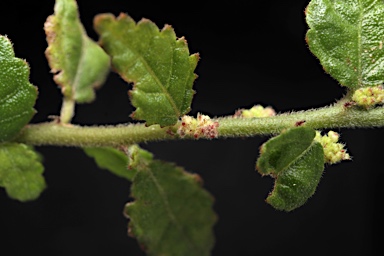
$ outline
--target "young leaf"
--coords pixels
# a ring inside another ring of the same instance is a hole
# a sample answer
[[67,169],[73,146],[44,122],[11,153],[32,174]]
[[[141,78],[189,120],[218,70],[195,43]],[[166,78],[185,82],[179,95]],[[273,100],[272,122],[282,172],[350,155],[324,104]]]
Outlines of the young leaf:
[[195,174],[189,174],[180,168],[172,164],[156,160],[151,160],[148,155],[137,161],[134,167],[138,172],[134,178],[131,192],[135,201],[126,205],[125,212],[130,219],[129,228],[129,234],[136,237],[139,242],[149,255],[176,255],[191,256],[200,255],[202,256],[209,255],[214,243],[213,231],[212,228],[216,221],[216,216],[212,209],[213,199],[211,195],[201,187],[201,178]]
[[10,143],[4,143],[0,145],[0,187],[4,187],[9,197],[23,202],[33,200],[39,197],[39,196],[46,186],[44,178],[42,175],[44,168],[40,161],[42,157],[30,147],[24,144]]
[[110,63],[109,56],[93,41],[87,36],[79,18],[76,1],[74,0],[57,0],[54,9],[55,14],[48,17],[47,21],[45,22],[44,27],[47,37],[48,47],[46,50],[46,55],[52,72],[55,73],[54,81],[62,87],[62,91],[65,97],[74,100],[79,103],[90,102],[94,100],[95,96],[94,88],[96,88],[103,84],[109,71]]
[[102,14],[95,17],[95,30],[100,34],[101,44],[112,58],[112,65],[125,81],[134,83],[134,87],[129,93],[132,103],[137,108],[132,116],[136,119],[146,121],[147,125],[158,124],[162,126],[169,126],[175,124],[180,117],[189,111],[194,91],[192,87],[195,77],[194,70],[198,61],[198,54],[190,55],[185,38],[177,39],[174,31],[168,24],[161,32],[152,21],[144,19],[136,24],[133,19],[123,13],[116,19],[112,14]]
[[315,136],[315,130],[305,127],[298,127],[287,130],[278,136],[271,139],[261,146],[261,154],[256,165],[257,170],[263,175],[270,175],[275,178],[275,185],[273,190],[266,200],[270,204],[275,208],[281,210],[290,211],[303,205],[314,193],[322,175],[324,166],[324,154],[322,145],[314,140]]
[[306,20],[310,28],[307,34],[306,40],[312,53],[317,56],[326,71],[343,85],[353,89],[361,87],[378,85],[384,83],[384,51],[383,47],[384,37],[384,2],[375,0],[355,0],[343,1],[321,0],[312,0],[309,4],[306,10]]
[[96,163],[100,168],[109,170],[109,171],[118,176],[126,179],[131,181],[136,173],[135,169],[128,169],[129,165],[129,160],[127,155],[123,152],[117,149],[104,147],[102,148],[90,147],[86,147],[88,148],[84,148],[85,153],[89,156],[95,159]]
[[6,141],[12,139],[32,118],[35,112],[33,108],[37,97],[37,88],[29,83],[29,66],[25,61],[15,57],[12,45],[8,38],[0,35],[0,142]]

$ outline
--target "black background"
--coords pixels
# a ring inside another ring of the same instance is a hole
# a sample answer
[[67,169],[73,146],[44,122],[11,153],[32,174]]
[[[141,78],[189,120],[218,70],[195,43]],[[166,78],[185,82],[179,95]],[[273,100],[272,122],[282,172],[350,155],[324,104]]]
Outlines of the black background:
[[[263,201],[273,186],[273,180],[267,177],[262,178],[254,169],[259,146],[267,137],[205,141],[159,142],[141,145],[154,153],[157,158],[174,162],[192,172],[200,173],[205,182],[205,188],[215,196],[215,209],[220,218],[215,228],[216,242],[212,255],[318,255],[382,255],[380,234],[383,227],[382,212],[379,208],[384,193],[382,187],[383,172],[381,155],[382,129],[341,129],[340,133],[354,160],[327,167],[316,193],[304,206],[290,213],[276,211]],[[195,1],[172,3],[162,1],[78,0],[80,14],[89,36],[97,41],[97,36],[92,27],[93,18],[97,13],[110,12],[116,15],[125,11],[137,21],[144,17],[150,19],[160,27],[171,24],[179,37],[183,36],[187,39],[191,53],[198,52],[202,56],[196,71],[199,76],[193,87],[197,92],[193,102],[191,116],[200,112],[215,116],[231,115],[237,109],[259,103],[272,106],[279,112],[308,109],[327,105],[342,97],[345,92],[331,77],[324,73],[316,58],[309,52],[304,40],[307,28],[303,12],[309,1],[248,1],[242,0],[199,3]],[[48,187],[37,201],[20,203],[7,197],[4,191],[0,190],[0,255],[117,255],[143,255],[136,242],[126,234],[127,219],[122,214],[123,206],[129,199],[129,183],[97,167],[79,148],[37,147],[44,156],[45,174]],[[36,104],[37,113],[32,122],[48,121],[47,116],[59,114],[61,99],[60,91],[53,82],[44,53],[46,45],[43,25],[47,16],[53,13],[54,0],[34,1],[0,1],[0,34],[7,35],[12,40],[17,56],[28,61],[31,68],[30,81],[39,88],[39,98]],[[84,125],[122,123],[131,121],[129,115],[133,109],[128,101],[127,90],[131,88],[112,72],[104,87],[97,91],[97,100],[91,104],[78,106],[73,123]]]

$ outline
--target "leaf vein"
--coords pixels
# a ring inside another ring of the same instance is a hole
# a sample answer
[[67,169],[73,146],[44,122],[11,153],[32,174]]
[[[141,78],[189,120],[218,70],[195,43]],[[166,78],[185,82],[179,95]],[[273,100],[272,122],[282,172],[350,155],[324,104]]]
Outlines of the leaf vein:
[[[313,140],[311,144],[299,155],[285,166],[282,168],[282,172],[283,171],[287,169],[296,162],[300,159],[306,154],[307,154],[308,151],[311,150],[311,149],[314,145],[315,141]],[[277,176],[279,176],[278,174]]]
[[0,124],[4,123],[9,121],[23,116],[29,114],[29,111],[25,110],[27,111],[24,111],[16,115],[0,120]]
[[361,0],[358,0],[360,12],[359,19],[359,24],[357,29],[358,35],[357,34],[358,42],[358,82],[358,86],[362,86],[362,79],[363,81],[362,74],[362,54],[363,50],[362,41],[362,34],[363,12],[363,8]]
[[[78,88],[79,78],[80,80],[80,75],[78,75],[82,72],[79,72],[79,69],[82,65],[83,67],[85,52],[84,54],[85,45],[84,43],[86,39],[85,39],[83,35],[81,35],[81,52],[79,60],[77,63],[76,71],[75,76],[73,80],[73,84],[74,90],[72,90],[72,99],[76,98],[75,94],[76,90]],[[80,30],[82,29],[80,25],[78,25],[78,27]]]
[[[166,88],[161,82],[156,74],[153,70],[149,65],[147,61],[140,55],[138,54],[139,57],[137,58],[141,59],[142,62],[145,67],[148,71],[149,73],[154,79],[156,83],[160,88],[165,95],[171,105],[174,110],[175,113],[179,118],[180,114],[180,113],[174,101]],[[136,54],[137,54],[137,52],[133,50]]]
[[14,88],[14,90],[5,97],[1,99],[0,100],[0,104],[2,104],[12,98],[13,98],[21,92],[22,91],[17,89],[19,88]]
[[167,196],[165,192],[159,183],[157,179],[153,173],[150,168],[147,168],[147,172],[148,171],[150,176],[156,187],[159,192],[160,195],[163,200],[164,205],[167,212],[172,223],[176,226],[179,231],[186,239],[190,244],[192,248],[198,248],[190,239],[185,233],[182,227],[178,221],[175,215],[172,210],[168,200]]

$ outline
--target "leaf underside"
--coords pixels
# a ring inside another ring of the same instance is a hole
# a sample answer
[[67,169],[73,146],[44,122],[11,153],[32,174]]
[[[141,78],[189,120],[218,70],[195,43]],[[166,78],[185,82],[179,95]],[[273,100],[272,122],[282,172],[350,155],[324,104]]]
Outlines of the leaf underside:
[[126,205],[125,212],[130,219],[129,226],[129,234],[137,238],[139,242],[149,255],[178,255],[191,256],[200,255],[202,256],[209,255],[214,243],[213,228],[217,218],[212,209],[213,199],[211,195],[201,187],[201,180],[198,175],[186,173],[184,170],[172,164],[156,160],[152,160],[145,165],[142,163],[136,166],[138,172],[134,178],[131,190],[131,194],[135,201]]
[[46,50],[46,56],[51,68],[51,72],[55,73],[54,79],[57,84],[61,86],[64,96],[79,103],[92,102],[95,98],[95,94],[94,89],[100,87],[104,82],[109,71],[110,63],[109,56],[104,52],[100,46],[87,36],[79,18],[76,1],[74,0],[56,0],[55,9],[55,14],[48,17],[47,21],[45,22],[44,27],[47,37],[48,47]]
[[32,118],[35,112],[33,108],[37,97],[37,88],[29,83],[29,66],[25,61],[15,57],[12,45],[8,38],[0,35],[0,142],[6,141],[12,139]]
[[303,205],[314,193],[322,175],[324,166],[324,155],[323,148],[320,143],[314,141],[315,133],[314,129],[303,127],[298,127],[285,131],[280,135],[269,140],[262,147],[261,154],[257,161],[256,166],[257,170],[263,175],[270,175],[275,178],[275,183],[274,188],[266,200],[270,204],[275,208],[280,210],[291,211]]
[[189,112],[194,92],[192,88],[196,76],[194,72],[198,61],[198,54],[190,55],[185,38],[177,39],[174,31],[168,24],[160,32],[156,25],[148,20],[144,19],[137,23],[127,15],[122,14],[117,18],[110,14],[99,14],[94,20],[95,29],[100,36],[100,44],[112,58],[112,64],[115,70],[125,81],[134,83],[133,89],[129,93],[133,106],[137,107],[132,117],[138,120],[145,120],[147,125],[158,124],[165,126],[174,125],[181,116]]
[[4,143],[0,145],[0,187],[4,187],[9,197],[23,202],[33,200],[39,197],[39,196],[46,186],[44,178],[42,174],[44,169],[43,165],[40,163],[41,159],[40,155],[27,145],[14,143]]
[[131,181],[136,173],[134,170],[128,170],[129,163],[128,156],[123,152],[119,150],[114,148],[100,147],[88,147],[84,148],[84,152],[89,156],[95,159],[96,163],[100,168],[109,170],[112,173],[120,177]]
[[324,69],[342,85],[346,86],[352,89],[362,87],[378,85],[384,83],[384,2],[381,0],[351,0],[347,1],[339,0],[312,0],[309,4],[306,10],[306,20],[310,28],[307,33],[306,39],[310,49],[314,55],[318,57]]

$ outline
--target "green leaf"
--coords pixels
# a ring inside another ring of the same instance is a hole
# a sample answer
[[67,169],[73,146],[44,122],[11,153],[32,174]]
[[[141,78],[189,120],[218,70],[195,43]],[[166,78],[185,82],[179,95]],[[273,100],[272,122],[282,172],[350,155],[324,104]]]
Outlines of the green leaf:
[[102,14],[95,17],[95,29],[100,34],[101,44],[112,58],[112,65],[125,81],[134,83],[133,89],[129,93],[132,103],[137,108],[132,116],[136,119],[146,121],[147,125],[158,124],[165,126],[174,125],[181,116],[189,112],[194,92],[192,88],[195,77],[194,71],[198,61],[198,54],[190,55],[185,38],[177,39],[174,31],[168,24],[160,32],[156,25],[145,18],[136,24],[134,20],[125,14],[121,14],[117,19],[112,14]]
[[95,98],[95,94],[94,89],[103,84],[109,71],[110,63],[109,56],[103,51],[101,47],[88,37],[80,21],[76,1],[74,0],[57,0],[54,9],[55,14],[48,17],[44,27],[47,37],[48,47],[46,50],[46,55],[51,68],[51,72],[55,73],[54,81],[62,87],[62,91],[65,97],[74,100],[79,103],[92,102]]
[[326,71],[343,85],[353,89],[355,88],[378,85],[384,83],[384,51],[383,47],[384,37],[384,2],[376,0],[351,0],[347,1],[333,0],[312,0],[309,4],[306,10],[306,20],[310,28],[307,34],[306,40],[312,53],[317,56]]
[[33,200],[39,197],[42,191],[45,189],[46,185],[43,175],[42,175],[44,168],[40,161],[42,157],[30,147],[24,144],[10,143],[0,144],[0,187],[4,187],[9,197],[23,202]]
[[12,139],[32,118],[35,112],[33,108],[37,97],[37,88],[29,83],[29,66],[25,61],[15,57],[12,45],[8,38],[0,35],[0,142],[6,141]]
[[88,148],[84,148],[85,153],[89,156],[95,159],[96,163],[100,168],[109,170],[109,171],[118,176],[127,179],[131,182],[136,172],[133,168],[129,169],[129,160],[127,155],[123,152],[117,149],[104,147],[102,148],[90,147],[86,147]]
[[271,139],[261,146],[261,154],[257,161],[256,166],[257,170],[263,175],[270,175],[275,178],[275,187],[266,200],[270,204],[276,209],[288,211],[294,210],[304,204],[314,193],[322,175],[324,167],[324,153],[322,145],[314,140],[315,136],[315,130],[305,127],[298,127],[287,130],[278,136]]
[[156,160],[150,160],[150,157],[146,156],[139,160],[135,166],[138,172],[134,178],[131,192],[135,201],[126,205],[125,212],[130,219],[129,228],[129,234],[136,237],[139,242],[149,255],[163,255],[204,256],[209,255],[214,243],[213,228],[217,218],[212,209],[213,199],[211,195],[201,187],[202,181],[198,175],[186,173],[183,169],[172,164]]

